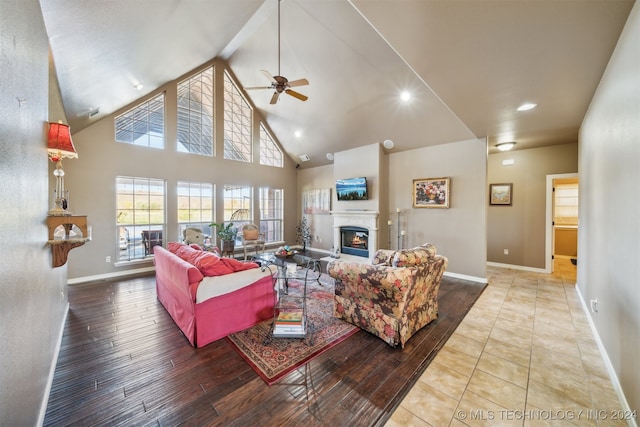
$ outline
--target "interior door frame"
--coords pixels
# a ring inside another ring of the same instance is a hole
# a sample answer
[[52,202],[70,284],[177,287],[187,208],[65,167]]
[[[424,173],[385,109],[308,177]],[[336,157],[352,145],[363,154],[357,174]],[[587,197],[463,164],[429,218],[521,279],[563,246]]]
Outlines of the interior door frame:
[[564,174],[554,174],[546,176],[546,221],[545,256],[545,273],[549,274],[553,273],[553,209],[553,184],[555,179],[574,178],[579,178],[579,173],[566,173]]

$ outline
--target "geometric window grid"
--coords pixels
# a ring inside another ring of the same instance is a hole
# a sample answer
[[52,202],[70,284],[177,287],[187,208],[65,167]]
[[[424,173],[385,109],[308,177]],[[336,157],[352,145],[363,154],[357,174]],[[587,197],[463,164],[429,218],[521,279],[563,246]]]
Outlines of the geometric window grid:
[[264,127],[262,123],[260,123],[260,164],[263,165],[278,167],[283,167],[283,156],[282,152],[278,147],[269,133]]
[[213,216],[214,212],[214,185],[209,183],[203,183],[183,181],[178,181],[177,186],[177,200],[179,232],[178,241],[182,241],[183,237],[183,231],[187,228],[193,227],[201,229],[204,235],[211,235],[211,229],[208,225],[214,222]]
[[260,230],[264,235],[267,242],[283,241],[283,221],[284,189],[278,188],[260,187],[259,192],[260,202]]
[[[163,231],[165,226],[165,181],[161,179],[116,176],[116,216],[119,250],[118,260],[123,261],[137,259],[142,259],[153,254],[152,250],[146,249],[142,241],[143,232],[152,231]],[[162,239],[153,243],[163,245]]]
[[224,73],[224,158],[227,159],[248,162],[252,162],[252,110],[226,71]]
[[554,221],[555,225],[565,225],[578,226],[578,213],[579,191],[577,183],[570,183],[568,184],[556,184],[554,191]]
[[213,156],[214,152],[213,135],[214,111],[213,76],[213,66],[178,83],[177,88],[177,151],[208,156]]
[[115,118],[115,139],[119,142],[146,147],[163,149],[165,145],[164,126],[164,92],[144,102],[120,115]]
[[[239,229],[245,224],[251,222],[252,215],[251,211],[252,197],[252,187],[248,186],[244,186],[224,185],[223,204],[223,221],[225,225],[232,221],[233,227]],[[241,243],[241,236],[237,235],[236,238],[236,243]]]

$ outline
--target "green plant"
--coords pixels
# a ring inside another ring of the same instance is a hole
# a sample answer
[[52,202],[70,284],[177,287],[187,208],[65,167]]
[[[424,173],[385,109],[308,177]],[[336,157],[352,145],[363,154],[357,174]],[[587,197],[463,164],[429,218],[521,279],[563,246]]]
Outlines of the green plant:
[[208,226],[217,228],[217,232],[216,234],[220,240],[230,240],[235,241],[238,231],[237,227],[233,227],[233,222],[230,222],[225,225],[224,223],[212,223]]

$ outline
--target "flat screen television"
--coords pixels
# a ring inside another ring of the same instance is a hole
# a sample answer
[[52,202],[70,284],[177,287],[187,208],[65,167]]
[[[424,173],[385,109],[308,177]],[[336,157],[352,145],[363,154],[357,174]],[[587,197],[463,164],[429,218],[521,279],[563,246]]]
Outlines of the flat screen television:
[[336,181],[336,188],[337,200],[342,201],[368,200],[367,182],[366,177],[358,177],[354,178],[340,179]]

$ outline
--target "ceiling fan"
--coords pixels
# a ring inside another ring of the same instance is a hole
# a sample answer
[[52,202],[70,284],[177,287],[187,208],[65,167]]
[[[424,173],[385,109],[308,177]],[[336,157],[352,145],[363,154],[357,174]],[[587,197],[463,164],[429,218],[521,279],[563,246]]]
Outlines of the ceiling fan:
[[280,58],[281,54],[280,41],[280,4],[281,0],[278,0],[278,75],[274,76],[269,72],[265,70],[261,70],[262,74],[271,82],[270,86],[248,87],[244,90],[267,89],[271,89],[275,90],[270,100],[270,104],[276,104],[281,93],[285,93],[294,97],[302,101],[306,101],[308,97],[291,89],[293,87],[303,86],[310,84],[306,78],[290,81],[280,73]]

